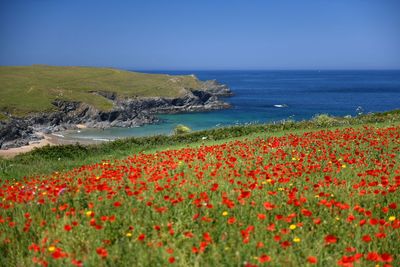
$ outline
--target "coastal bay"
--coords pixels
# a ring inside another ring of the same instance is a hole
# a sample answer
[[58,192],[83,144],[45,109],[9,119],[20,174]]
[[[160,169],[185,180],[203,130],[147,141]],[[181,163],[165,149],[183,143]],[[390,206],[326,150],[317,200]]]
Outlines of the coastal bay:
[[[206,81],[200,81],[193,75],[177,75],[149,74],[113,69],[78,67],[59,67],[38,65],[27,67],[0,67],[1,100],[0,105],[0,149],[6,149],[24,146],[42,139],[43,135],[73,129],[79,129],[78,124],[86,128],[133,127],[159,122],[155,114],[202,111],[229,108],[229,104],[219,100],[219,97],[232,95],[228,87],[214,80]],[[23,101],[17,96],[22,94],[26,95]]]
[[[216,108],[204,105],[193,105],[193,100],[188,101],[186,105],[182,105],[183,101],[175,100],[175,106],[162,101],[155,101],[153,97],[150,104],[142,101],[140,105],[135,101],[136,110],[147,110],[147,116],[151,116],[152,120],[135,124],[125,125],[117,118],[113,122],[103,115],[108,119],[91,122],[82,123],[82,115],[73,119],[68,123],[52,126],[53,131],[47,131],[48,125],[44,127],[37,127],[39,133],[43,131],[52,138],[54,144],[95,144],[115,140],[121,138],[160,135],[170,135],[178,124],[185,124],[193,130],[201,130],[238,125],[279,122],[283,120],[292,120],[299,121],[309,119],[318,114],[329,114],[335,116],[355,116],[361,114],[399,109],[400,89],[400,71],[245,71],[155,71],[150,73],[156,75],[165,73],[171,77],[194,77],[190,74],[195,74],[199,81],[207,81],[208,89],[214,87],[213,93],[218,95]],[[24,144],[34,143],[21,150],[9,147],[10,152],[1,152],[15,155],[12,151],[29,151],[39,140],[30,140]],[[66,105],[62,108],[74,110],[74,106]],[[77,111],[72,111],[70,117],[74,117]],[[151,110],[152,105],[156,109]]]
[[329,114],[333,116],[351,116],[400,109],[400,71],[245,71],[190,71],[155,71],[149,73],[166,73],[172,75],[187,75],[193,73],[201,80],[216,80],[228,86],[234,94],[228,98],[222,98],[222,100],[229,103],[233,108],[200,112],[156,115],[160,122],[153,124],[130,128],[109,128],[104,130],[88,129],[74,130],[63,133],[66,139],[73,139],[79,141],[94,139],[103,139],[112,140],[134,136],[169,135],[178,124],[184,124],[194,130],[201,130],[238,125],[279,122],[285,120],[301,121],[310,119],[319,114]]

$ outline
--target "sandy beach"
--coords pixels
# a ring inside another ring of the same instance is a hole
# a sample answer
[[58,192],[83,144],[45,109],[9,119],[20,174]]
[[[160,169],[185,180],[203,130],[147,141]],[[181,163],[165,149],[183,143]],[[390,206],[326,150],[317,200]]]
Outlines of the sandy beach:
[[16,148],[12,148],[5,150],[0,150],[0,157],[7,158],[11,158],[19,154],[28,152],[36,148],[42,147],[46,145],[56,145],[57,143],[55,139],[50,135],[48,135],[42,134],[44,138],[38,141],[31,142],[29,145]]
[[17,155],[22,153],[26,153],[36,148],[42,147],[48,145],[52,146],[55,145],[63,145],[79,143],[83,145],[94,144],[102,143],[98,141],[88,140],[80,140],[64,139],[61,134],[49,134],[37,133],[44,137],[45,138],[38,141],[31,142],[29,145],[16,148],[12,148],[5,150],[0,150],[0,157],[3,158],[11,158]]

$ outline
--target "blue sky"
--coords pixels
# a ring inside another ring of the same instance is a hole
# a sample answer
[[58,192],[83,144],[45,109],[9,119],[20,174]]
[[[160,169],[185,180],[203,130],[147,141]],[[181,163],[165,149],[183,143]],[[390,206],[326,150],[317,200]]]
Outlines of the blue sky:
[[0,65],[21,65],[40,64],[106,66],[136,69],[279,69],[400,69],[400,0],[394,0],[250,0],[203,0],[199,1],[179,0],[106,1],[92,0],[0,0]]

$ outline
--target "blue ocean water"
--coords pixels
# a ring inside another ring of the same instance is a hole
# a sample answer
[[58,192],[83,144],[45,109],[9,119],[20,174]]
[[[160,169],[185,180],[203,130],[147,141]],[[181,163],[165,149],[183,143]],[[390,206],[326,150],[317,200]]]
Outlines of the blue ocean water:
[[102,139],[113,139],[130,136],[141,136],[163,134],[171,134],[176,124],[184,124],[196,130],[239,124],[269,122],[277,121],[290,118],[296,120],[310,119],[315,115],[324,113],[341,116],[348,115],[355,115],[360,112],[364,113],[386,111],[400,108],[400,71],[394,71],[153,71],[153,73],[165,73],[173,75],[179,75],[194,74],[201,80],[215,79],[228,85],[233,92],[235,96],[223,99],[233,105],[232,109],[198,113],[190,113],[159,116],[163,123],[134,128],[113,128],[102,131],[95,129],[86,129],[79,132],[72,131],[65,134],[65,138]]

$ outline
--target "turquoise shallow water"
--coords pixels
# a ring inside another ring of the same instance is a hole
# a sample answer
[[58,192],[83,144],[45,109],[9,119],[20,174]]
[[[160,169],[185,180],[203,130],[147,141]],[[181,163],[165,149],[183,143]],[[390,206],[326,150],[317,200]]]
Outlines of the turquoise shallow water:
[[235,95],[224,100],[234,105],[232,109],[198,113],[192,113],[168,115],[159,115],[163,123],[134,128],[114,128],[102,130],[94,129],[84,129],[79,131],[72,131],[62,134],[68,139],[113,139],[134,136],[145,136],[161,134],[171,134],[176,124],[185,124],[194,130],[198,130],[229,125],[262,122],[270,122],[290,118],[297,120],[308,119],[317,114],[327,113],[333,115],[355,115],[359,112],[367,113],[400,109],[400,71],[153,71],[153,73],[184,74],[194,74],[201,80],[215,79],[229,86]]

